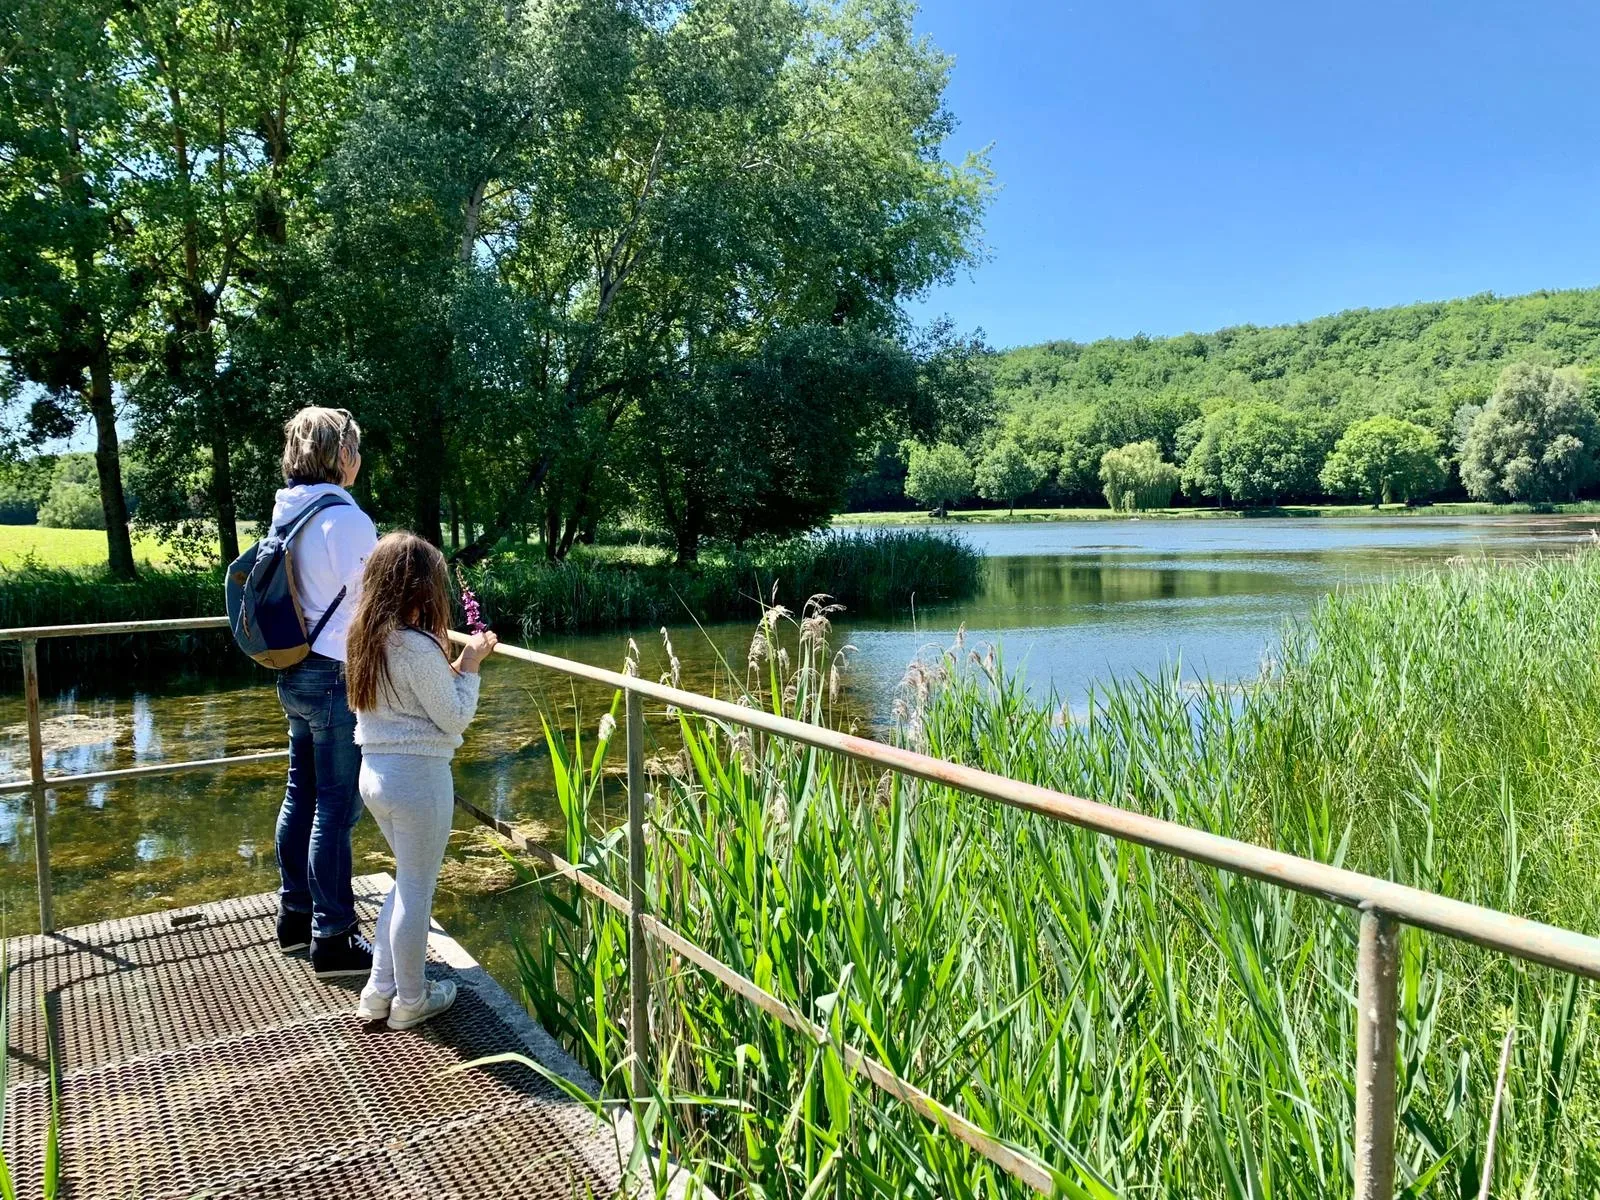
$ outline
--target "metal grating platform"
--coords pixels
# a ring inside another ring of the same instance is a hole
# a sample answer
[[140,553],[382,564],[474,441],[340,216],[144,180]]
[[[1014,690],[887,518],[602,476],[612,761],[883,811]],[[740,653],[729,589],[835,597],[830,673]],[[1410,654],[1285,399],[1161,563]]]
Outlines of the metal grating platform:
[[[22,1195],[39,1196],[49,1100],[47,1035],[53,1042],[60,1082],[63,1194],[77,1200],[180,1197],[325,1198],[341,1200],[502,1197],[611,1197],[618,1192],[629,1126],[602,1122],[533,1072],[514,1064],[447,1074],[450,1067],[491,1053],[520,1051],[593,1092],[593,1082],[462,949],[435,926],[428,973],[457,979],[461,996],[452,1010],[417,1030],[399,1033],[358,1021],[353,1012],[362,979],[317,982],[304,956],[283,957],[275,945],[276,897],[262,895],[10,941],[10,1085],[4,1098],[3,1142]],[[389,878],[380,874],[355,881],[367,930]]]

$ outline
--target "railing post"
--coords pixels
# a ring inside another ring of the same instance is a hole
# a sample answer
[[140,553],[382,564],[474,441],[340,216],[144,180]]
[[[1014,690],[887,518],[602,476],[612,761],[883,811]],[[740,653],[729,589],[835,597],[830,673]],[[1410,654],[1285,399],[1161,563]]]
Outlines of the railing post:
[[632,1056],[632,1089],[636,1097],[648,1092],[649,1006],[649,964],[642,917],[646,909],[644,820],[647,798],[644,765],[644,727],[642,698],[631,689],[626,692],[626,736],[628,795],[629,905],[628,943],[629,977],[629,1049]]
[[1355,1143],[1355,1200],[1392,1200],[1394,1179],[1397,1037],[1397,994],[1399,923],[1393,916],[1368,908],[1361,909],[1358,957],[1358,990]]
[[21,642],[30,769],[32,817],[34,832],[40,931],[47,934],[54,931],[47,797],[44,785],[45,778],[40,711],[40,697],[36,640],[29,638]]

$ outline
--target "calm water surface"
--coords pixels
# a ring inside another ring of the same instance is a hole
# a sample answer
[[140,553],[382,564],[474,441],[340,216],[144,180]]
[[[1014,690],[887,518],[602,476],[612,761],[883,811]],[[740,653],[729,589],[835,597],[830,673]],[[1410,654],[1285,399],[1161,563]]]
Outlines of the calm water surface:
[[[1409,518],[1155,520],[970,526],[960,532],[986,556],[985,587],[973,600],[888,621],[837,621],[834,641],[855,646],[843,706],[849,720],[866,730],[883,729],[906,662],[926,649],[947,645],[964,623],[970,643],[999,642],[1010,667],[1024,671],[1032,689],[1078,699],[1093,679],[1180,667],[1187,677],[1252,678],[1285,619],[1306,612],[1322,594],[1465,556],[1509,559],[1566,550],[1600,529],[1597,518]],[[59,925],[67,925],[275,888],[272,836],[283,768],[273,765],[66,790],[52,795],[51,840]],[[283,721],[269,677],[264,673],[217,684],[156,689],[57,690],[45,696],[50,774],[80,773],[175,759],[219,757],[282,745]],[[540,723],[540,712],[592,731],[611,700],[605,692],[507,661],[487,664],[480,713],[456,762],[460,793],[539,836],[556,820]],[[538,920],[528,892],[496,890],[496,857],[461,819],[436,908],[438,919],[505,982],[516,985],[509,934]],[[755,611],[749,623],[671,630],[685,687],[727,695],[733,686],[727,663],[742,677]],[[0,885],[10,930],[34,928],[32,833],[24,796],[0,796]],[[20,696],[0,694],[0,779],[26,774],[26,744]],[[626,652],[626,633],[544,639],[538,649],[615,668]],[[356,835],[357,869],[389,869],[386,849],[371,820],[363,820]],[[659,631],[635,631],[647,676],[668,669]],[[0,661],[10,689],[17,672],[15,654]]]

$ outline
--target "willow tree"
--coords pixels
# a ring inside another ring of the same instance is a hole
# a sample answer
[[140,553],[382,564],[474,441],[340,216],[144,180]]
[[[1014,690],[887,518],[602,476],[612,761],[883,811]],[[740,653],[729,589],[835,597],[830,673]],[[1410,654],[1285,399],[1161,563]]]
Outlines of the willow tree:
[[1152,440],[1130,444],[1106,452],[1101,459],[1100,474],[1106,499],[1111,508],[1118,511],[1141,511],[1168,507],[1180,484],[1180,472],[1176,466],[1162,458],[1160,448]]
[[1596,476],[1600,439],[1600,422],[1586,393],[1586,381],[1578,372],[1520,363],[1504,368],[1490,402],[1476,415],[1462,450],[1461,477],[1470,495],[1478,499],[1542,503],[1569,500]]

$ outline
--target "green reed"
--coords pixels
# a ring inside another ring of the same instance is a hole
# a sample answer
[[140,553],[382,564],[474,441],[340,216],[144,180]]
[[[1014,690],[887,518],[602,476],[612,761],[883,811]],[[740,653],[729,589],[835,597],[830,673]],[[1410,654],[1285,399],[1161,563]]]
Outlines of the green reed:
[[[693,569],[580,557],[558,564],[516,553],[500,553],[469,575],[490,621],[506,636],[528,641],[543,634],[753,617],[776,595],[793,603],[818,592],[836,595],[856,612],[896,616],[919,604],[961,598],[977,590],[982,557],[963,540],[934,532],[873,531],[795,539],[748,552],[712,551]],[[222,572],[143,566],[136,582],[118,582],[99,568],[54,568],[34,563],[0,571],[0,627],[111,622],[219,615],[223,608]],[[39,643],[40,668],[48,680],[75,679],[99,671],[173,667],[249,669],[247,661],[231,651],[227,632],[58,639]],[[0,646],[0,692],[20,687],[15,650]]]
[[[223,610],[223,587],[221,571],[191,571],[142,565],[136,581],[115,580],[102,568],[58,568],[31,563],[18,568],[0,569],[0,628],[41,625],[104,623],[220,615]],[[44,677],[60,682],[98,671],[169,670],[173,663],[210,668],[242,657],[227,652],[231,642],[226,631],[202,631],[171,635],[106,636],[42,640],[39,644],[39,660]],[[0,647],[0,692],[21,688],[15,648],[8,645]]]
[[[1353,1173],[1355,915],[1341,908],[806,749],[680,714],[676,763],[656,773],[648,855],[650,904],[662,919],[851,1043],[1050,1166],[1067,1196],[1322,1197],[1349,1193]],[[927,753],[1582,929],[1594,926],[1600,691],[1600,554],[1506,568],[1470,565],[1332,597],[1288,633],[1258,685],[1245,691],[1183,687],[1175,674],[1108,683],[1075,710],[1028,694],[997,658],[956,647],[909,670],[897,715],[904,742]],[[651,1041],[660,1094],[707,1099],[653,1109],[656,1136],[723,1196],[1022,1196],[1022,1188],[843,1069],[837,1049],[800,1039],[684,964],[657,956]],[[1500,1039],[1517,1029],[1493,1179],[1495,1196],[1591,1197],[1600,1185],[1600,1082],[1589,1051],[1590,991],[1569,977],[1409,929],[1403,934],[1400,986],[1398,1186],[1403,1197],[1476,1197]],[[626,951],[622,918],[551,884],[552,916],[522,948],[523,986],[539,1015],[615,1090],[625,1077]],[[810,721],[828,721],[835,664],[822,610],[803,615],[798,661],[786,661],[771,612],[752,644],[745,699]],[[600,825],[613,713],[598,744],[548,731],[571,857],[617,885],[624,878],[622,833]]]
[[774,597],[795,606],[814,594],[828,594],[862,614],[901,615],[914,605],[961,598],[977,591],[982,557],[962,539],[940,532],[876,530],[793,539],[754,551],[712,551],[692,567],[675,567],[659,562],[615,561],[580,555],[559,564],[515,554],[500,554],[471,576],[474,588],[496,628],[527,640],[542,634],[705,621],[755,618]]

